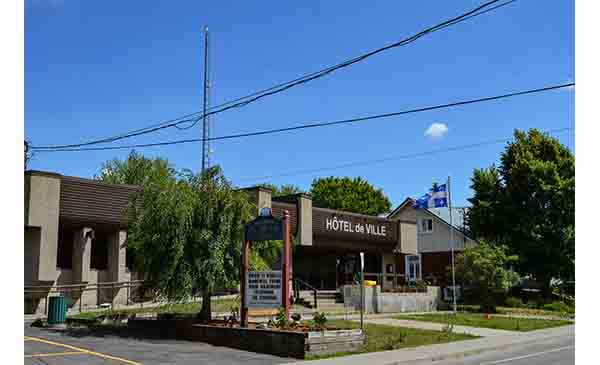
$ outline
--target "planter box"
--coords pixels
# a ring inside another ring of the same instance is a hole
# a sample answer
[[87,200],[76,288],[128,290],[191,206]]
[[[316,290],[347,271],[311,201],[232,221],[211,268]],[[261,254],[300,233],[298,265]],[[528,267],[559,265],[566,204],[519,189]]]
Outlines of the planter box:
[[197,320],[189,319],[154,320],[149,319],[130,319],[127,328],[138,331],[150,336],[159,338],[205,342],[215,345],[235,348],[254,352],[270,354],[285,357],[304,358],[309,355],[323,355],[346,351],[354,351],[359,349],[363,346],[365,338],[361,330],[341,330],[317,332],[302,332],[247,328],[229,327],[201,324]]

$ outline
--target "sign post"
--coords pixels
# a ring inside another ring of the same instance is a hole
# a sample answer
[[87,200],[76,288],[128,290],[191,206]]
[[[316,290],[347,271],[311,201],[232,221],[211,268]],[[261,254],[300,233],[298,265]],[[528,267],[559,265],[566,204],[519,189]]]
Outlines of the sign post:
[[284,250],[282,264],[282,278],[283,284],[282,297],[282,305],[284,309],[286,320],[289,320],[290,310],[290,236],[290,226],[289,222],[290,220],[290,216],[289,211],[285,210],[283,216],[283,232]]
[[[288,210],[284,211],[283,219],[274,218],[270,208],[265,207],[261,209],[258,217],[245,225],[245,239],[242,252],[241,275],[241,292],[242,296],[241,315],[241,327],[248,327],[248,308],[276,308],[283,305],[287,319],[289,319],[290,302],[289,298],[290,294],[289,282],[290,276],[290,268],[289,261],[290,251],[289,224],[290,216]],[[271,240],[284,240],[284,250],[282,262],[282,271],[277,271],[248,272],[251,242],[260,241],[269,241]]]
[[363,329],[363,323],[364,301],[364,253],[360,251],[360,266],[361,270],[360,281],[360,297],[361,303],[360,310],[361,308],[360,314],[360,318],[361,332]]
[[240,283],[241,287],[241,327],[248,327],[248,308],[246,304],[247,301],[246,296],[247,287],[246,289],[246,278],[248,270],[249,264],[249,259],[250,241],[245,240],[243,244],[242,256],[241,271],[241,279]]

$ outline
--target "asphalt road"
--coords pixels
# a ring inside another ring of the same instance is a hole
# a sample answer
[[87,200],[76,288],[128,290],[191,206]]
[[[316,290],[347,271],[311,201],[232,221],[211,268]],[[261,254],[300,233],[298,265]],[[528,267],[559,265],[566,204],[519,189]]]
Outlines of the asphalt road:
[[121,365],[192,364],[243,364],[247,365],[260,364],[274,364],[293,361],[294,360],[274,356],[215,346],[198,342],[138,339],[118,337],[113,335],[94,335],[87,332],[49,330],[30,327],[26,322],[24,330],[25,364],[30,365],[36,364],[59,365]]
[[529,345],[514,347],[507,349],[486,352],[457,359],[445,360],[434,362],[428,361],[427,364],[446,365],[495,365],[564,365],[575,364],[575,340],[574,335],[559,339],[554,339]]

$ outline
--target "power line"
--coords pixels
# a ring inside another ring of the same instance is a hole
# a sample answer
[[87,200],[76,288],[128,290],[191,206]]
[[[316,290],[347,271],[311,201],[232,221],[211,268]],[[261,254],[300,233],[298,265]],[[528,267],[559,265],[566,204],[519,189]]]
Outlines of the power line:
[[[540,88],[481,98],[454,102],[389,113],[373,115],[328,122],[319,122],[288,127],[236,134],[207,138],[211,141],[233,139],[270,134],[288,132],[298,130],[362,122],[372,120],[428,111],[478,103],[543,92],[574,86],[576,83],[568,83]],[[32,147],[33,150],[40,152],[62,152],[91,151],[112,150],[138,148],[161,146],[200,142],[204,142],[203,138],[197,138],[144,144],[139,144],[120,146],[94,147],[72,148],[40,149]]]
[[[362,55],[327,68],[302,76],[298,78],[243,97],[230,102],[224,103],[207,113],[197,112],[172,120],[160,123],[128,133],[106,138],[75,144],[48,146],[31,146],[37,150],[48,149],[73,148],[96,144],[106,143],[150,133],[167,128],[174,127],[181,129],[189,129],[204,117],[223,112],[230,109],[242,107],[260,99],[282,92],[291,88],[325,76],[339,69],[348,67],[367,58],[395,47],[403,46],[413,42],[426,35],[480,15],[507,5],[517,0],[512,0],[490,7],[501,0],[494,0],[485,3],[461,15],[419,32],[412,36],[392,44],[366,53]],[[187,122],[192,122],[192,124],[184,128],[177,127],[179,125]],[[192,119],[185,119],[199,114],[203,115]]]
[[[315,173],[352,167],[378,164],[390,161],[415,158],[438,154],[448,152],[460,151],[490,145],[508,142],[512,140],[512,138],[504,138],[502,139],[489,140],[471,144],[461,145],[452,147],[432,150],[422,152],[399,155],[392,156],[378,159],[361,161],[350,162],[342,164],[311,169],[294,170],[283,173],[250,178],[244,178],[238,180],[240,181],[262,181],[278,177],[283,177]],[[542,132],[544,133],[558,133],[573,130],[572,126],[567,128],[555,129]]]

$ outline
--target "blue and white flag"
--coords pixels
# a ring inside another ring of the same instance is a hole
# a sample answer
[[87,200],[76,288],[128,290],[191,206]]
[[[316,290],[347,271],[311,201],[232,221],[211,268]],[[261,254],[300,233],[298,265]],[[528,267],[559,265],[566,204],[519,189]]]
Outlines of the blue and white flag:
[[443,185],[438,185],[430,190],[430,192],[417,199],[413,205],[413,208],[420,209],[433,208],[448,207],[447,188],[446,184],[441,184]]

